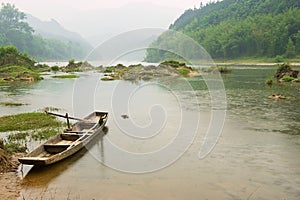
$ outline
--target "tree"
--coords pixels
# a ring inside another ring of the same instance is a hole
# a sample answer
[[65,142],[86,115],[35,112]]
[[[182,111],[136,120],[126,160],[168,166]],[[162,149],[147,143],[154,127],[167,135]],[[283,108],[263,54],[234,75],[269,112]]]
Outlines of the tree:
[[2,7],[0,11],[0,30],[3,35],[3,33],[5,34],[9,33],[11,31],[18,31],[29,34],[33,33],[33,31],[32,27],[30,27],[28,23],[24,22],[24,21],[26,17],[25,13],[19,11],[15,6],[8,3],[1,3]]
[[296,53],[296,49],[294,43],[291,38],[289,38],[286,49],[286,53],[285,53],[287,58],[291,58],[295,57]]

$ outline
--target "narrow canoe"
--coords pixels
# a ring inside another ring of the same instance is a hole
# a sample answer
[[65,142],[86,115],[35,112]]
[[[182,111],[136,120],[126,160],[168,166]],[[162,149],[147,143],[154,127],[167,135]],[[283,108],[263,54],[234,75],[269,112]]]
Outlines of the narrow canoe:
[[96,135],[101,134],[102,130],[107,122],[108,114],[107,112],[94,112],[89,115],[83,119],[77,122],[69,129],[67,129],[46,141],[46,142],[39,146],[24,157],[18,159],[20,163],[24,164],[33,165],[40,165],[40,166],[53,164],[66,158],[72,155],[77,152],[90,142]]

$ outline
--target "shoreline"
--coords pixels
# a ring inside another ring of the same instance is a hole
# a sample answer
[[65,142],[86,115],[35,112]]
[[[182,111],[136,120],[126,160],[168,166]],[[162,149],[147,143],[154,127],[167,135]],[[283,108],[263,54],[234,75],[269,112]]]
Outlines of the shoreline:
[[[220,66],[275,66],[283,64],[285,62],[276,63],[260,62],[215,62],[215,65]],[[292,66],[300,66],[300,62],[290,62],[289,64]]]
[[7,171],[2,171],[0,174],[0,185],[3,187],[0,187],[0,199],[12,199],[12,200],[21,198],[20,197],[21,187],[21,180],[19,176],[18,175],[18,168],[20,164],[18,161],[18,157],[19,157],[23,154],[17,153],[15,153],[8,156],[10,160],[11,163],[13,164],[10,169],[7,169]]

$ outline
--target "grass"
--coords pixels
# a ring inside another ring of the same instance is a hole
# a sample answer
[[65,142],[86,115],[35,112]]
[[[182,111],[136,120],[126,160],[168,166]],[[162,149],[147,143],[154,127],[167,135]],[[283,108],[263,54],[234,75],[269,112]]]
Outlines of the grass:
[[69,74],[65,75],[62,75],[52,76],[52,78],[60,78],[64,79],[69,78],[79,78],[79,76],[74,74]]
[[218,70],[221,74],[228,74],[232,72],[232,68],[231,68],[224,66],[219,66],[217,67],[207,67],[201,68],[201,71],[208,73],[212,73],[216,71],[214,70]]
[[287,82],[293,82],[291,81],[295,80],[295,78],[288,76],[284,76],[282,79],[282,81]]
[[7,138],[9,142],[11,142],[21,140],[26,140],[27,136],[29,136],[29,133],[27,132],[17,132],[19,133],[15,133],[8,135],[8,136]]
[[49,139],[51,137],[57,134],[58,131],[53,129],[47,129],[43,130],[35,132],[29,136],[34,140],[37,141]]
[[22,78],[32,77],[35,81],[43,79],[39,76],[39,74],[25,67],[19,66],[2,66],[0,69],[0,78],[10,78],[15,81],[18,81],[24,79]]
[[14,115],[0,117],[0,132],[17,131],[24,131],[28,130],[45,128],[50,127],[56,127],[61,126],[64,124],[62,122],[57,120],[54,116],[48,116],[44,113],[32,112],[34,113],[25,113]]
[[191,70],[185,67],[179,67],[181,68],[176,68],[177,72],[181,75],[185,77],[189,76],[188,75],[191,71]]
[[17,142],[10,142],[12,143],[8,143],[4,145],[4,150],[8,153],[12,154],[13,153],[23,153],[27,151],[27,147]]
[[19,103],[7,102],[0,102],[0,105],[7,106],[12,106],[10,107],[17,106],[15,107],[20,106],[29,105],[27,104]]

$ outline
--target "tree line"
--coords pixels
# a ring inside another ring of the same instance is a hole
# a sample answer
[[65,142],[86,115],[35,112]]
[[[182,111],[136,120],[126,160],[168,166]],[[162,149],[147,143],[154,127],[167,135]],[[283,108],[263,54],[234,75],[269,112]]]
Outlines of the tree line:
[[80,59],[84,57],[86,53],[84,49],[77,43],[72,41],[66,42],[54,39],[45,39],[38,35],[34,35],[34,31],[25,20],[26,18],[26,14],[18,10],[15,6],[8,3],[3,3],[0,12],[0,46],[7,46],[12,45],[16,47],[21,52],[29,55],[34,58],[38,60],[66,60],[74,58]]
[[[224,0],[223,1],[210,3],[197,9],[189,9],[170,26],[170,30],[178,31],[187,35],[204,47],[213,58],[232,59],[244,57],[264,57],[273,58],[275,57],[294,58],[300,55],[300,5],[299,0]],[[155,50],[155,48],[163,46],[177,45],[180,52],[185,50],[180,50],[180,46],[184,46],[180,40],[169,39],[167,34],[163,34],[150,46],[153,48],[147,51],[146,61],[156,62],[164,59],[165,56],[170,57],[170,53],[159,50]]]

